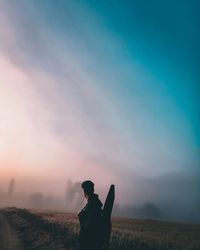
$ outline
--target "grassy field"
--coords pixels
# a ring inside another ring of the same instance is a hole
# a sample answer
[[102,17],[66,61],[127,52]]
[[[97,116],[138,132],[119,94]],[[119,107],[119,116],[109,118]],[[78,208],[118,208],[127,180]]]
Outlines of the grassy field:
[[[23,249],[36,249],[40,250],[49,249],[60,250],[65,249],[74,250],[78,249],[78,233],[79,227],[77,217],[75,214],[60,212],[41,210],[27,210],[14,208],[0,209],[0,222],[5,224],[0,226],[1,228],[0,247],[1,250],[14,249],[18,250]],[[113,231],[110,243],[110,250],[127,250],[129,249],[138,250],[200,250],[200,225],[180,223],[165,222],[150,220],[127,219],[123,218],[113,218]],[[15,247],[8,247],[5,238],[9,236],[9,242],[14,242]],[[10,233],[8,236],[8,230]],[[1,237],[5,239],[1,240]]]

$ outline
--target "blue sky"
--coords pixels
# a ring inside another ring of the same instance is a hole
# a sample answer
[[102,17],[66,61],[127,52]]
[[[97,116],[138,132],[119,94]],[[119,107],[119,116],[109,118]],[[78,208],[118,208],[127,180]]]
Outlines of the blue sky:
[[[57,3],[53,1],[43,2],[33,2],[42,23],[51,27],[51,32],[67,43],[74,52],[84,70],[94,78],[94,84],[100,85],[104,92],[108,93],[114,101],[110,105],[116,106],[113,123],[131,140],[146,142],[148,138],[154,140],[150,143],[167,144],[169,148],[174,147],[175,152],[180,151],[194,152],[199,147],[198,118],[198,56],[198,19],[197,6],[188,1],[170,1],[165,4],[153,0],[148,4],[144,1],[126,1],[123,5],[118,1],[103,1],[99,2],[93,1],[61,1]],[[186,156],[179,152],[181,158]],[[63,51],[63,53],[67,56],[67,51]]]
[[[6,124],[16,122],[12,115],[7,117],[9,108],[18,114],[18,131],[14,125],[8,129],[4,127],[1,132],[4,136],[5,143],[1,146],[3,154],[10,154],[10,141],[6,135],[12,133],[18,141],[20,135],[20,142],[16,147],[21,148],[27,157],[19,159],[28,167],[22,167],[24,172],[35,174],[40,172],[42,164],[55,173],[59,163],[62,174],[57,176],[58,179],[68,174],[75,178],[82,168],[86,169],[85,175],[77,178],[79,179],[90,177],[98,181],[98,174],[107,177],[109,182],[118,181],[122,176],[127,179],[127,184],[120,188],[131,190],[133,176],[156,178],[170,174],[186,174],[199,172],[199,147],[200,143],[199,122],[199,88],[198,9],[199,5],[198,1],[124,1],[84,1],[38,1],[7,1],[1,0],[0,5],[0,28],[1,34],[0,47],[1,63],[4,73],[0,83],[1,91],[4,95],[7,109],[2,107],[1,115]],[[32,131],[27,133],[31,146],[27,148],[27,142],[21,131]],[[47,161],[48,149],[51,156]],[[16,97],[12,102],[11,95]],[[9,72],[13,72],[13,78]]]

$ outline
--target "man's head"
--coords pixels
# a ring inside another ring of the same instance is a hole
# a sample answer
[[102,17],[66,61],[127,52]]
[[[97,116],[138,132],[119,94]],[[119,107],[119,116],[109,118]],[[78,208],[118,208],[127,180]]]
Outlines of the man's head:
[[94,183],[92,181],[88,180],[87,180],[83,182],[81,186],[82,186],[84,193],[86,198],[90,197],[93,193],[94,195]]

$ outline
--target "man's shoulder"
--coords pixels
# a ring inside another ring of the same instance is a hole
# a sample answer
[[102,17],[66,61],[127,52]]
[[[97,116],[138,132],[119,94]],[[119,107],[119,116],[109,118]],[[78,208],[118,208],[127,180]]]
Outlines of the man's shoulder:
[[100,207],[101,208],[102,207],[102,203],[98,197],[97,193],[96,195],[95,193],[88,201],[88,206],[96,207]]

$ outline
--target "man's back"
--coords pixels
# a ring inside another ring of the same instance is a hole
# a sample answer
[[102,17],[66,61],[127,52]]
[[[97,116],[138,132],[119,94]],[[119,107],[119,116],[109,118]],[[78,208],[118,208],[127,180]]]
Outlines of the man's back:
[[86,205],[79,214],[79,219],[81,228],[80,231],[80,243],[81,249],[85,249],[90,250],[88,249],[96,250],[101,249],[102,241],[102,204],[100,200],[98,199],[98,195],[94,194],[92,194],[88,199],[88,201]]

